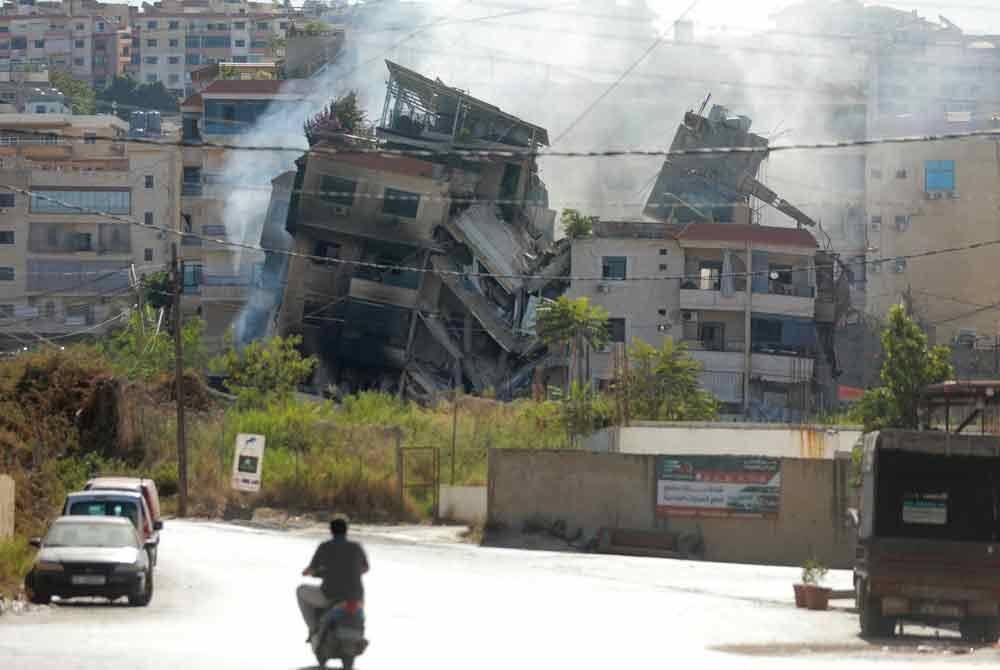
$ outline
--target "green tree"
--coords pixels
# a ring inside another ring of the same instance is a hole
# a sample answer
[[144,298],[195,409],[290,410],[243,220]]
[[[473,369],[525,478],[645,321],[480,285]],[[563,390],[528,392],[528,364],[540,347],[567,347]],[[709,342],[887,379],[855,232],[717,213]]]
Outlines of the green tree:
[[[117,371],[131,378],[149,379],[164,373],[173,373],[175,365],[175,346],[173,337],[159,318],[158,311],[148,304],[143,310],[134,310],[125,324],[99,343],[99,347]],[[182,332],[185,368],[199,370],[203,368],[207,360],[202,340],[204,324],[198,317],[185,320]]]
[[629,366],[616,382],[628,405],[628,419],[662,421],[710,420],[718,416],[718,403],[712,394],[701,389],[698,376],[702,369],[701,364],[689,355],[683,343],[675,344],[672,338],[666,338],[659,349],[637,339],[629,348]]
[[560,419],[566,431],[570,444],[575,445],[580,437],[588,435],[597,430],[608,425],[612,417],[612,408],[608,400],[588,384],[582,385],[574,382],[560,405]]
[[57,70],[51,70],[50,75],[50,81],[52,86],[64,94],[73,113],[83,115],[94,114],[96,107],[94,89],[87,84],[73,78],[70,74]]
[[889,428],[918,429],[919,425],[918,411],[920,395],[926,386],[943,381],[954,376],[954,370],[950,362],[950,353],[947,347],[941,346],[929,347],[926,334],[922,331],[901,305],[895,305],[889,312],[888,323],[881,336],[884,361],[880,374],[881,386],[867,391],[855,411],[867,431]]
[[233,393],[237,395],[244,406],[259,406],[272,400],[286,398],[311,374],[318,361],[313,357],[303,357],[297,348],[302,341],[300,336],[275,337],[262,341],[255,341],[240,350],[233,346],[231,333],[227,338],[228,347],[225,353],[213,361],[213,366],[229,375],[225,385]]
[[124,120],[129,120],[132,111],[141,110],[157,110],[167,113],[173,113],[179,110],[177,98],[171,93],[161,81],[147,84],[141,84],[131,77],[115,77],[109,86],[96,95],[102,109],[110,111],[113,102],[118,104],[117,115]]
[[572,209],[563,209],[561,216],[561,222],[565,237],[572,239],[580,239],[592,236],[593,227],[597,220],[597,217],[582,215],[578,210]]
[[303,27],[302,31],[305,35],[312,36],[318,36],[328,31],[327,25],[321,21],[315,20],[310,20]]
[[156,310],[164,308],[169,310],[173,304],[173,288],[169,272],[165,271],[160,271],[143,276],[142,280],[143,292],[145,303]]
[[587,298],[583,297],[572,299],[561,295],[556,301],[547,301],[538,308],[537,331],[542,340],[547,344],[569,346],[570,356],[576,367],[578,383],[582,386],[584,382],[583,362],[587,346],[601,350],[607,343],[609,338],[608,325],[608,314],[601,306],[591,306]]

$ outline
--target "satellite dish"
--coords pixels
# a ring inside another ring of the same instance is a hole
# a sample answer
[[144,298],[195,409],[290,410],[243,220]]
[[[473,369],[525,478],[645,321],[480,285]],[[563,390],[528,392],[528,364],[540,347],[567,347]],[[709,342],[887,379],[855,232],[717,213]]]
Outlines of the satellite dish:
[[777,271],[774,271],[770,272],[769,276],[771,280],[775,280],[779,279],[779,274]]

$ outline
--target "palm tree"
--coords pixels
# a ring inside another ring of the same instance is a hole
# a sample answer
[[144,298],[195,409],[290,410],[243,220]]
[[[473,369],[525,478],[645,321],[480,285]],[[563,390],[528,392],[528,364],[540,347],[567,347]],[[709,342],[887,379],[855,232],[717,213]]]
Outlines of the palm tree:
[[[544,342],[550,345],[556,344],[570,347],[571,366],[575,365],[578,385],[584,385],[584,372],[583,363],[586,347],[600,349],[604,347],[609,339],[608,326],[608,313],[601,306],[591,306],[586,297],[571,299],[561,295],[556,301],[548,300],[538,309],[537,332]],[[567,376],[567,389],[569,385],[570,372]]]

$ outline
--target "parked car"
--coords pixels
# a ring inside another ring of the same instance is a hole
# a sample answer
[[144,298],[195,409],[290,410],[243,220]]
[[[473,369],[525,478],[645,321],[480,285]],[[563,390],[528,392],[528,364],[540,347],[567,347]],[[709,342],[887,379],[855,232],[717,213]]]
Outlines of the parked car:
[[125,596],[132,606],[147,606],[153,597],[153,570],[137,529],[126,518],[103,516],[63,516],[53,522],[44,538],[31,539],[31,544],[39,549],[34,563],[25,580],[25,588],[32,603],[47,604],[53,596],[64,598],[83,597],[105,597],[113,600]]
[[84,486],[84,490],[106,490],[137,491],[142,493],[150,512],[154,526],[159,525],[158,530],[162,528],[162,520],[159,496],[155,481],[149,478],[110,476],[103,476],[90,479]]
[[129,518],[140,533],[144,546],[147,548],[152,566],[156,564],[159,540],[159,532],[163,522],[154,522],[142,493],[135,491],[101,490],[92,490],[72,493],[68,495],[62,511],[63,516],[113,516]]

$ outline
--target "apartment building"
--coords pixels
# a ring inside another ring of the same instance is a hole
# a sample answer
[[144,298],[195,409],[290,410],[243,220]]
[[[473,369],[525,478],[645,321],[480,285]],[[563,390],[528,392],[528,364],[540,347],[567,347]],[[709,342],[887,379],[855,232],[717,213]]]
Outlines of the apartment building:
[[[376,136],[366,140],[344,137],[338,126],[316,129],[309,138],[313,149],[299,160],[289,201],[287,224],[298,251],[318,258],[291,258],[279,320],[279,331],[302,333],[306,348],[322,361],[314,383],[322,387],[331,382],[346,391],[377,387],[424,399],[454,386],[483,391],[492,387],[502,396],[529,382],[545,351],[532,329],[540,298],[558,294],[560,279],[568,269],[568,248],[551,246],[555,213],[547,208],[547,193],[532,155],[516,153],[548,145],[547,131],[455,88],[388,61],[389,79],[383,117],[377,123]],[[429,152],[420,158],[370,152],[378,146]],[[507,157],[461,157],[455,150],[516,152]],[[541,279],[524,280],[526,274],[541,274]]]
[[0,182],[31,192],[0,193],[0,336],[18,341],[92,334],[109,326],[124,306],[134,303],[128,275],[133,267],[138,275],[166,268],[171,237],[151,226],[175,226],[179,216],[179,153],[174,146],[129,145],[123,142],[129,126],[114,116],[76,116],[52,114],[2,114],[0,122]]
[[147,11],[137,17],[133,43],[132,64],[136,67],[139,80],[145,83],[161,82],[180,97],[194,93],[190,72],[200,67],[224,62],[243,63],[261,63],[275,60],[275,40],[285,36],[294,18],[294,14],[273,12],[249,13],[245,7],[224,13],[206,13]]
[[[186,231],[219,239],[257,244],[261,239],[244,238],[244,229],[235,229],[232,221],[227,228],[226,205],[231,195],[247,185],[234,183],[226,173],[227,165],[238,157],[253,161],[253,155],[238,154],[215,146],[196,146],[201,141],[230,144],[240,142],[242,136],[251,131],[261,115],[282,105],[297,105],[311,89],[311,83],[301,80],[266,80],[218,79],[182,103],[183,140],[196,145],[182,147],[181,204],[183,225]],[[245,310],[254,288],[259,283],[265,260],[264,254],[213,242],[205,242],[195,237],[185,237],[182,241],[181,254],[184,265],[184,307],[188,312],[200,314],[206,323],[205,337],[208,348],[213,350],[222,346],[223,338]]]
[[[566,294],[573,298],[583,297],[609,311],[610,344],[605,351],[591,353],[591,375],[598,386],[606,386],[615,376],[614,346],[639,340],[659,347],[667,336],[685,344],[693,357],[702,364],[701,384],[723,403],[723,413],[770,421],[797,421],[816,409],[814,366],[821,352],[816,329],[815,237],[806,230],[742,224],[695,223],[676,225],[646,222],[599,222],[591,236],[572,241],[572,276],[604,278],[600,281],[574,280]],[[646,278],[640,284],[629,280],[638,277]]]

